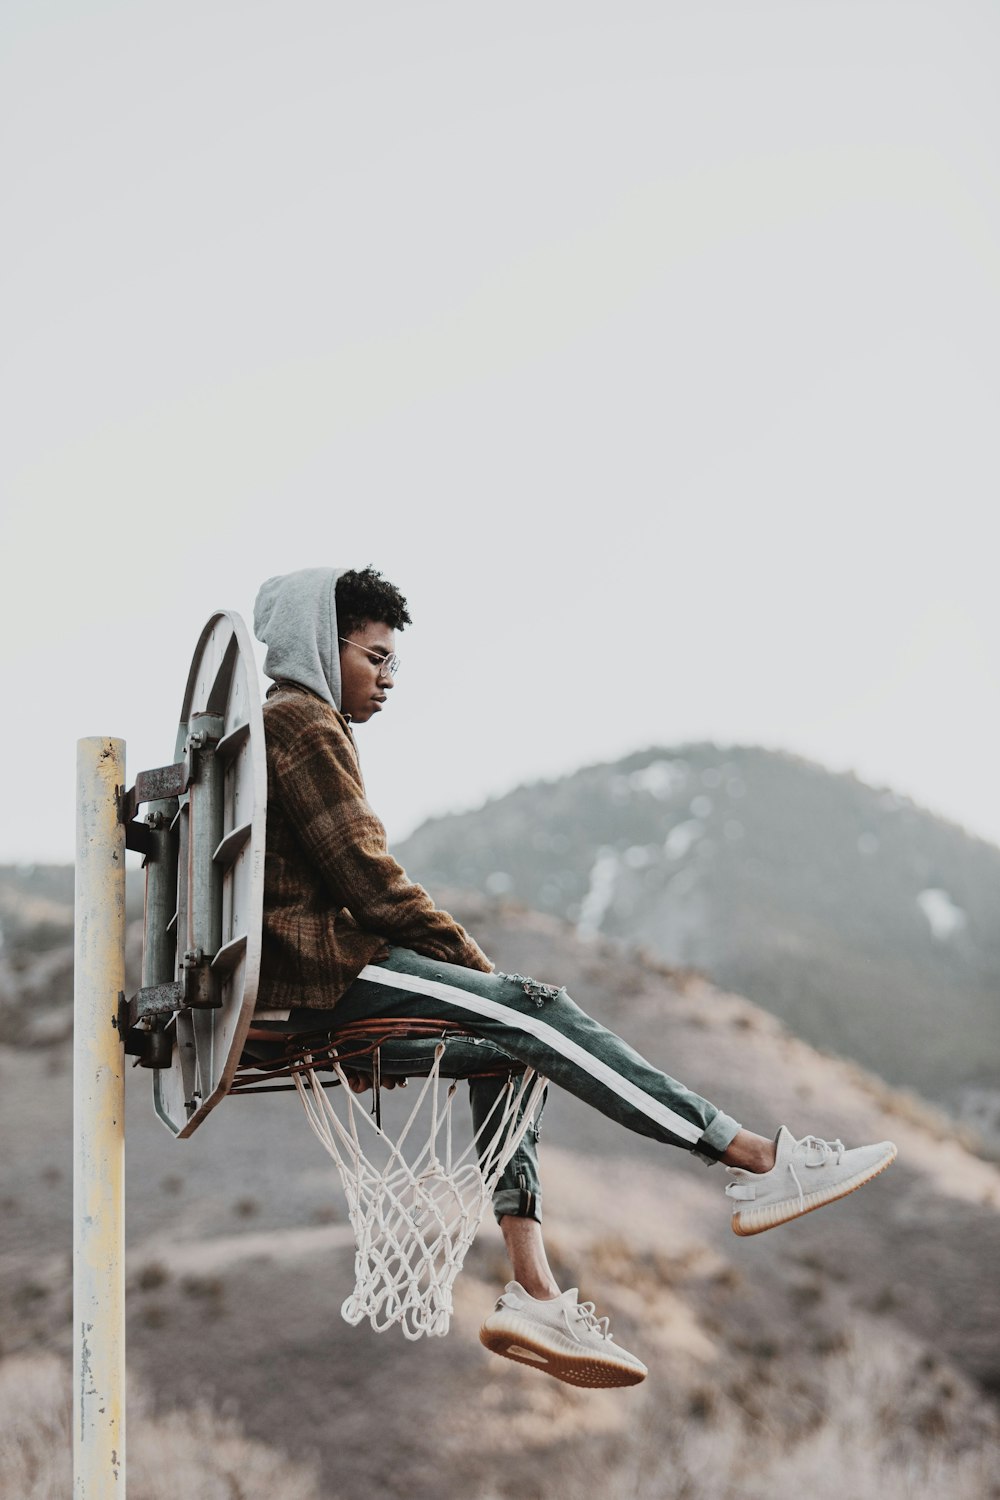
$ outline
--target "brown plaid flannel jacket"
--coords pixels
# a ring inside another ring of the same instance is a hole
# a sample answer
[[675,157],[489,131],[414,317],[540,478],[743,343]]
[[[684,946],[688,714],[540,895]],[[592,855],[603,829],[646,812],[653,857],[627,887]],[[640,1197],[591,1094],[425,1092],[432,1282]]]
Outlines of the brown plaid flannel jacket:
[[262,962],[257,1008],[333,1007],[364,966],[386,956],[389,945],[408,947],[426,956],[488,972],[493,966],[459,924],[433,901],[388,853],[384,828],[366,800],[356,746],[345,718],[305,688],[284,681],[270,690],[264,708],[268,787]]

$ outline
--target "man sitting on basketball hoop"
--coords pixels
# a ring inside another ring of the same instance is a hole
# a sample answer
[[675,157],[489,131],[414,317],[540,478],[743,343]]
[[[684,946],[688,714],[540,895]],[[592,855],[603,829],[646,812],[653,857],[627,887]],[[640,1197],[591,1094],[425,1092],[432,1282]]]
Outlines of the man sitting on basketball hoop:
[[[757,1234],[845,1196],[887,1168],[897,1153],[891,1141],[852,1149],[808,1135],[798,1140],[782,1125],[773,1138],[757,1135],[661,1071],[582,1011],[563,990],[497,971],[474,941],[388,853],[384,829],[366,799],[352,725],[366,723],[384,708],[397,671],[396,633],[412,622],[403,595],[377,572],[313,568],[270,579],[261,588],[255,605],[255,635],[268,646],[264,672],[274,680],[264,706],[268,791],[263,947],[258,1010],[336,1010],[338,1024],[395,1014],[456,1022],[628,1128],[728,1168],[733,1230],[741,1235]],[[645,1378],[645,1366],[611,1339],[607,1321],[572,1291],[561,1292],[548,1265],[542,1237],[536,1138],[529,1129],[500,1179],[494,1205],[514,1275],[480,1333],[486,1347],[573,1383],[629,1386]]]

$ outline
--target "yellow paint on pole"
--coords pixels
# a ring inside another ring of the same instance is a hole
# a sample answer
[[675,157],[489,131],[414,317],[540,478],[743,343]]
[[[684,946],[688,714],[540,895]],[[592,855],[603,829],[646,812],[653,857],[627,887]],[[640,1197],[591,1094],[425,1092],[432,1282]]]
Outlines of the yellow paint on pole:
[[124,1053],[117,1025],[118,997],[124,986],[125,902],[125,829],[118,817],[118,794],[125,790],[125,743],[119,739],[89,738],[78,741],[75,906],[74,1031],[74,1301],[73,1404],[74,1500],[107,1500],[125,1496],[124,1164]]

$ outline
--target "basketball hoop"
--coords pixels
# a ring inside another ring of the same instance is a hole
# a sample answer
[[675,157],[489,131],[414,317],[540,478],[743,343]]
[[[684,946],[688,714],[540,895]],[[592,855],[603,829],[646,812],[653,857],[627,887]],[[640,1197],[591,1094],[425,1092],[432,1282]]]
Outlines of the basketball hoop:
[[[142,988],[130,999],[121,998],[115,1029],[127,1052],[152,1071],[155,1112],[177,1139],[189,1138],[224,1097],[234,1094],[296,1088],[311,1127],[339,1168],[357,1241],[355,1291],[342,1308],[349,1323],[368,1318],[378,1332],[398,1322],[408,1338],[447,1333],[452,1306],[452,1287],[505,1167],[539,1111],[545,1082],[531,1071],[511,1078],[509,1058],[483,1068],[483,1056],[499,1055],[456,1024],[393,1019],[337,1027],[309,1017],[309,1031],[278,1033],[254,1013],[260,971],[266,829],[267,771],[256,662],[246,625],[233,611],[216,611],[200,634],[182,704],[173,763],[140,774],[117,808],[129,847],[144,853],[147,879]],[[494,1109],[465,1149],[456,1153],[452,1131],[453,1077],[478,1077],[491,1068],[508,1081],[498,1089]],[[423,1078],[413,1109],[394,1142],[381,1125],[380,1077]],[[354,1100],[344,1067],[373,1073],[374,1119]],[[426,1141],[418,1145],[418,1116],[428,1120]],[[144,823],[136,815],[143,804],[151,808]],[[403,1147],[416,1151],[407,1164]]]
[[[360,1022],[303,1051],[295,1049],[295,1039],[288,1038],[289,1054],[279,1067],[256,1064],[272,1088],[278,1079],[291,1077],[312,1130],[337,1166],[356,1239],[355,1288],[340,1309],[345,1320],[355,1326],[367,1318],[377,1333],[398,1323],[407,1339],[447,1335],[453,1306],[453,1286],[505,1168],[538,1113],[547,1081],[532,1070],[507,1077],[486,1119],[464,1147],[456,1146],[451,1115],[458,1083],[442,1072],[450,1040],[470,1041],[469,1034],[453,1024],[401,1020]],[[383,1126],[378,1102],[380,1081],[406,1062],[406,1048],[416,1038],[434,1045],[433,1058],[408,1115],[393,1139]],[[351,1089],[345,1064],[353,1069],[358,1062],[371,1073],[376,1105],[371,1113]],[[253,1076],[244,1065],[234,1082],[234,1092],[247,1092]],[[332,1090],[317,1077],[320,1069],[333,1073],[341,1087]]]

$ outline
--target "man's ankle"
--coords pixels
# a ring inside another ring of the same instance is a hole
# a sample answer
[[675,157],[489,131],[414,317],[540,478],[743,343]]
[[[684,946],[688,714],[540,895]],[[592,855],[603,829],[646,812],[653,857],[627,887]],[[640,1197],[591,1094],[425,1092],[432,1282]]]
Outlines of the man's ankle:
[[554,1300],[562,1294],[553,1282],[533,1281],[529,1283],[523,1280],[520,1283],[527,1294],[535,1300]]
[[759,1174],[768,1172],[773,1168],[776,1158],[776,1148],[774,1140],[741,1130],[723,1154],[721,1160],[725,1165],[738,1167],[749,1172]]

